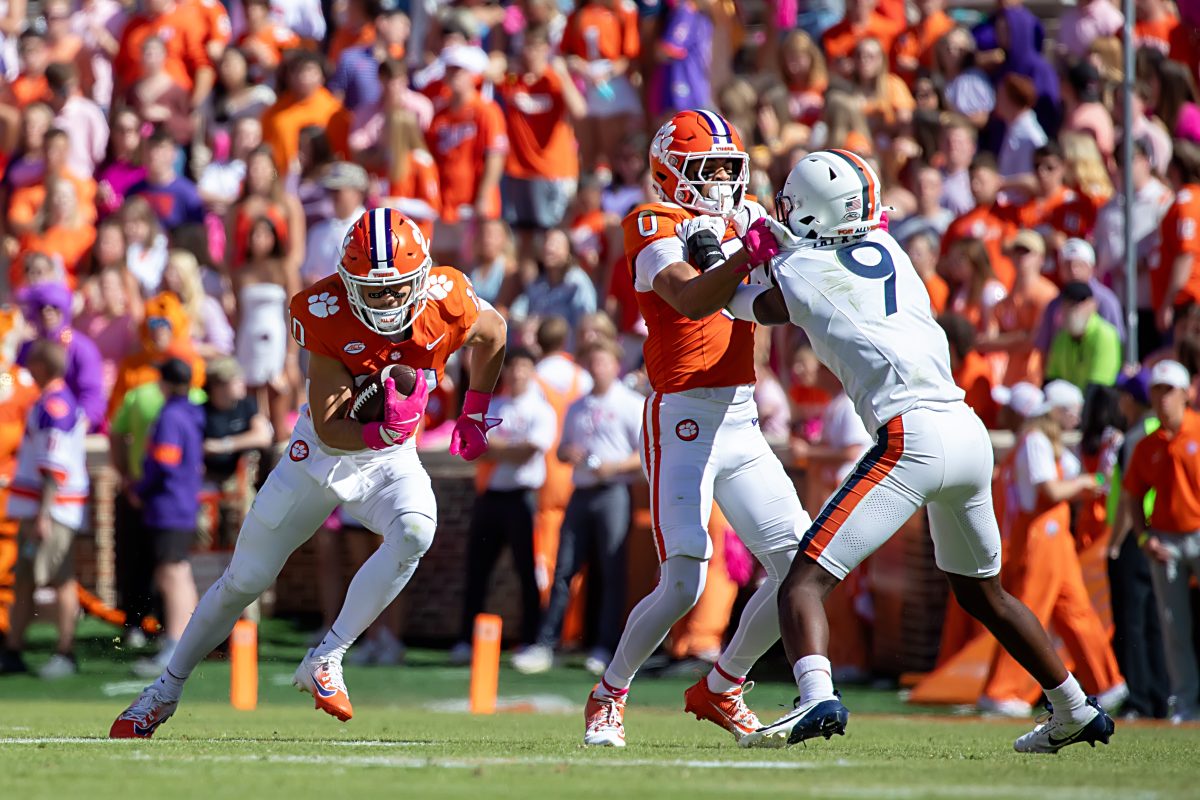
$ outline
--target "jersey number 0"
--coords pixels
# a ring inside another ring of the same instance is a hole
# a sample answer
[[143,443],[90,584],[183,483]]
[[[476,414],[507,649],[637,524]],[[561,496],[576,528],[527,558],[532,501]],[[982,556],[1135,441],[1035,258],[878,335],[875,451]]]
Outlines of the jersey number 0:
[[[894,262],[889,252],[881,245],[871,242],[862,242],[835,251],[841,265],[857,276],[874,280],[883,279],[885,316],[890,316],[897,312],[896,283],[896,274]],[[868,252],[874,253],[874,256],[861,257]]]

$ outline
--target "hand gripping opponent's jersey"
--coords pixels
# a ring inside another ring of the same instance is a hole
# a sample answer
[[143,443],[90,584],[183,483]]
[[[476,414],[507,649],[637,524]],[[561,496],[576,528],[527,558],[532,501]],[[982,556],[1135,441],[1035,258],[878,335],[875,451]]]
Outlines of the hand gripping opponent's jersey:
[[[672,263],[687,261],[686,248],[675,232],[676,224],[694,216],[693,212],[671,203],[651,203],[637,206],[622,222],[625,253],[632,274],[639,308],[647,326],[648,334],[643,350],[649,379],[654,391],[667,393],[705,387],[718,387],[751,384],[755,381],[753,354],[754,324],[733,319],[724,309],[701,320],[691,320],[678,312],[653,289],[653,281],[660,272]],[[736,250],[739,244],[731,223],[724,238],[727,255]]]
[[411,336],[401,341],[370,331],[351,313],[341,278],[336,274],[323,279],[295,295],[290,302],[290,328],[292,336],[301,347],[312,353],[340,361],[354,377],[371,374],[390,364],[401,363],[417,369],[435,371],[439,383],[449,356],[462,347],[480,312],[480,304],[467,277],[456,269],[440,265],[430,271],[427,283],[428,302],[413,323]]
[[889,233],[877,229],[858,241],[834,249],[794,251],[775,261],[772,270],[785,300],[791,321],[804,329],[818,358],[838,377],[867,428],[874,431],[905,411],[924,403],[942,403],[962,400],[965,394],[952,379],[947,338],[933,317],[928,293],[906,253]]

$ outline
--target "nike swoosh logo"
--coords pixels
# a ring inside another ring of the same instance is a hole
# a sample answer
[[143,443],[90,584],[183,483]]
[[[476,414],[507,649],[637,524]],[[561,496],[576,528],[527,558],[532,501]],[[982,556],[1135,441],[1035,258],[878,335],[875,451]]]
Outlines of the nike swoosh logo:
[[156,729],[161,724],[161,720],[158,720],[147,726],[142,726],[136,723],[134,725],[134,732],[137,736],[144,737],[148,737],[152,735]]
[[1056,739],[1052,736],[1048,736],[1048,741],[1051,746],[1058,747],[1074,742],[1086,729],[1086,725],[1076,732],[1076,733],[1061,739]]
[[429,343],[425,346],[427,350],[433,350],[444,338],[448,334],[444,333],[433,341]]
[[329,698],[334,697],[337,693],[336,689],[325,686],[323,682],[324,678],[319,676],[315,673],[312,674],[314,684],[320,697]]

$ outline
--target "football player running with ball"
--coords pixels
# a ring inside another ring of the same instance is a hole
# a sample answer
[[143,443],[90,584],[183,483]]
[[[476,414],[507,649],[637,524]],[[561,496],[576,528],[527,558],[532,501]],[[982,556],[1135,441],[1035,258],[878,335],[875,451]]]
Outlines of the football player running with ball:
[[[298,345],[311,353],[307,399],[286,453],[264,484],[243,524],[230,565],[200,601],[164,673],[112,724],[111,738],[148,737],[175,712],[185,681],[197,664],[228,636],[240,614],[274,581],[291,553],[311,537],[323,520],[339,505],[384,540],[351,581],[341,613],[316,649],[311,649],[296,671],[293,684],[314,696],[316,707],[344,721],[354,714],[342,674],[342,655],[408,583],[433,539],[437,514],[431,483],[418,458],[413,437],[423,416],[430,380],[436,385],[451,354],[463,346],[472,347],[470,388],[451,440],[450,452],[472,461],[487,450],[487,430],[499,421],[485,417],[503,360],[506,326],[500,314],[475,295],[467,278],[453,267],[433,267],[426,240],[412,220],[393,209],[380,208],[365,212],[348,231],[337,272],[299,293],[291,301],[291,332]],[[397,362],[418,370],[412,395],[400,396],[391,377],[385,380],[382,420],[362,422],[346,414],[359,379]]]
[[[745,196],[750,163],[736,131],[721,116],[703,109],[679,112],[657,132],[650,149],[650,169],[661,202],[638,206],[623,221],[625,252],[648,333],[643,352],[653,392],[644,407],[642,464],[650,485],[653,534],[660,565],[659,585],[633,609],[610,665],[586,702],[584,743],[590,745],[625,746],[625,699],[635,673],[665,638],[672,625],[695,605],[703,590],[712,548],[707,529],[714,498],[743,542],[763,566],[768,577],[747,604],[731,642],[709,674],[685,692],[685,710],[723,727],[739,740],[761,725],[743,699],[749,669],[779,638],[776,592],[798,549],[799,535],[809,525],[792,483],[760,432],[754,399],[753,324],[732,319],[723,309],[744,277],[746,257],[737,236],[766,211]],[[702,272],[690,263],[682,238],[704,219],[711,228],[716,260],[729,260]],[[765,744],[784,744],[781,736]]]
[[855,153],[831,149],[806,155],[791,171],[776,201],[777,220],[755,220],[745,240],[751,264],[774,263],[754,271],[750,284],[739,286],[728,310],[738,319],[765,324],[792,323],[804,328],[818,357],[835,373],[876,440],[806,532],[778,596],[783,640],[800,692],[793,711],[741,739],[745,745],[784,734],[790,743],[843,733],[849,715],[832,686],[828,648],[829,631],[823,601],[843,578],[896,532],[921,506],[927,506],[937,566],[946,573],[959,604],[978,619],[1038,682],[1053,705],[1051,717],[1014,743],[1020,753],[1053,753],[1070,744],[1108,742],[1115,725],[1093,698],[1088,698],[1060,660],[1048,636],[1029,609],[1003,589],[1000,582],[1001,542],[991,495],[993,460],[990,436],[952,379],[946,337],[932,316],[929,297],[908,256],[882,225],[881,185],[872,167]]

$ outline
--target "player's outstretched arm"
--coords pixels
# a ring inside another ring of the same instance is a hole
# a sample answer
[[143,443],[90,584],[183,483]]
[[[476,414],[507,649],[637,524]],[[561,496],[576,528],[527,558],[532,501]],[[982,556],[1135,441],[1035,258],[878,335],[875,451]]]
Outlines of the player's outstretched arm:
[[500,314],[490,306],[481,310],[465,341],[465,345],[472,349],[469,386],[470,390],[489,394],[493,392],[498,381],[504,360],[507,332],[506,322]]
[[790,315],[781,290],[778,286],[770,287],[759,284],[744,284],[737,286],[733,297],[725,308],[736,318],[765,325],[780,325],[790,322]]
[[309,406],[315,430],[322,442],[332,448],[349,451],[361,450],[365,447],[362,424],[346,416],[345,411],[353,393],[353,378],[344,365],[337,360],[310,352],[309,381]]

